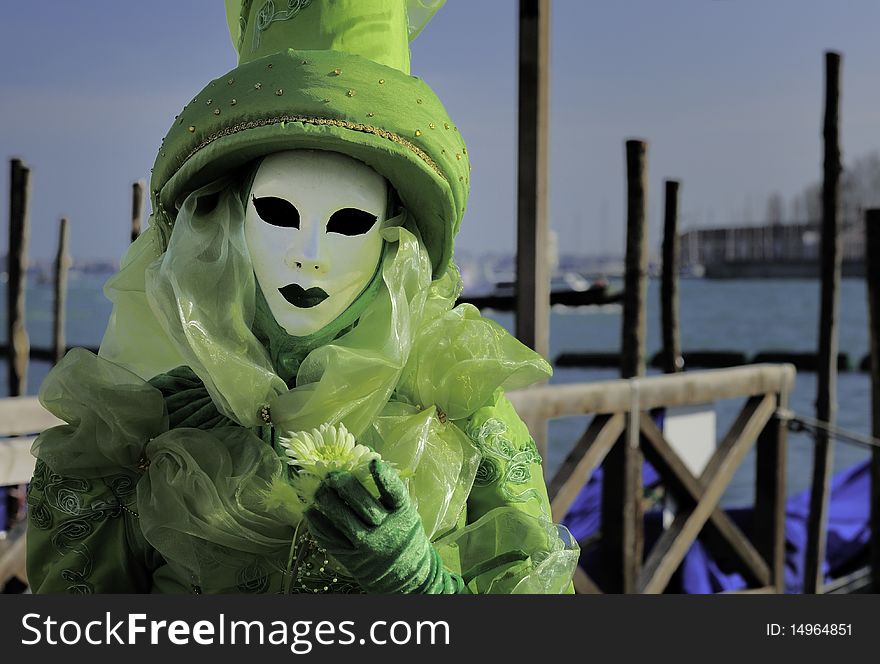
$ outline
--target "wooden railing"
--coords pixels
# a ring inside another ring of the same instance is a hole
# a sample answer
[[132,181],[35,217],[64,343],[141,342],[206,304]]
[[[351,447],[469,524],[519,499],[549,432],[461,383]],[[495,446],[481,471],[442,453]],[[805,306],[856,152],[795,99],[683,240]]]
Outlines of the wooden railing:
[[[12,397],[0,399],[0,487],[22,485],[28,483],[33,475],[35,460],[30,452],[30,448],[37,434],[50,427],[64,423],[43,408],[36,397]],[[11,578],[16,577],[24,583],[27,579],[25,565],[26,552],[25,535],[14,537],[12,532],[0,543],[0,590]]]
[[33,473],[35,461],[30,452],[30,447],[38,434],[48,428],[65,423],[44,409],[36,397],[11,397],[0,399],[0,486],[8,486],[28,483]]
[[[604,589],[609,592],[662,593],[698,536],[714,558],[734,564],[749,584],[749,592],[784,592],[785,449],[787,428],[783,416],[796,373],[792,365],[759,365],[746,367],[592,383],[543,386],[510,394],[514,406],[530,428],[542,428],[548,419],[571,416],[593,415],[591,422],[548,486],[554,520],[561,519],[600,464],[604,464],[600,546],[606,563]],[[655,408],[698,405],[745,396],[746,402],[700,476],[694,475],[648,414]],[[720,498],[746,454],[754,446],[757,452],[754,533],[751,541],[719,506]],[[661,476],[661,482],[676,501],[676,515],[649,552],[644,553],[644,513],[642,470],[644,460],[648,460]],[[575,577],[576,591],[584,593],[602,592],[580,567]]]

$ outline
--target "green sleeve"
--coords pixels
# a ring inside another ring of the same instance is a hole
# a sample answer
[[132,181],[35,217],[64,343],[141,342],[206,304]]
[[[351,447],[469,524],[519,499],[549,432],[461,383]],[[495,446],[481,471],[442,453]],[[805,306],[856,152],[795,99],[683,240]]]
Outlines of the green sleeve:
[[86,479],[63,477],[55,473],[43,462],[38,460],[28,494],[27,566],[29,583],[34,594],[57,593],[85,594],[98,593],[143,593],[151,591],[153,572],[165,562],[144,540],[138,524],[135,503],[135,477],[130,474],[120,474],[100,479]]
[[477,410],[468,423],[466,431],[482,453],[482,458],[468,502],[468,522],[472,523],[493,509],[499,507],[513,507],[535,517],[550,520],[551,514],[547,491],[543,476],[542,459],[528,430],[503,392],[497,390],[491,403]]
[[[467,432],[482,453],[482,457],[471,493],[468,499],[467,521],[472,524],[496,508],[511,508],[547,523],[552,521],[550,504],[543,474],[542,459],[528,429],[500,388],[495,392],[492,402],[478,410],[468,422]],[[521,527],[533,530],[537,522],[520,521]],[[522,532],[520,538],[524,541],[533,537],[534,532]],[[574,592],[573,584],[569,582],[564,592],[570,594]]]

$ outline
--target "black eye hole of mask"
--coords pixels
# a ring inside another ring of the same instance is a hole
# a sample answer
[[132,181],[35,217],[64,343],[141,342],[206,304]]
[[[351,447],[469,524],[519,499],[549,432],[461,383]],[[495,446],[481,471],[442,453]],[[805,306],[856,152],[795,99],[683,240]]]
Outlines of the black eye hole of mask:
[[253,203],[259,217],[264,221],[274,226],[279,227],[300,229],[300,214],[296,207],[291,203],[283,198],[273,197],[263,197],[259,198],[253,197]]
[[337,211],[331,215],[327,225],[327,233],[336,233],[347,236],[353,236],[362,235],[368,232],[374,225],[377,221],[377,216],[365,211],[352,208],[345,208]]

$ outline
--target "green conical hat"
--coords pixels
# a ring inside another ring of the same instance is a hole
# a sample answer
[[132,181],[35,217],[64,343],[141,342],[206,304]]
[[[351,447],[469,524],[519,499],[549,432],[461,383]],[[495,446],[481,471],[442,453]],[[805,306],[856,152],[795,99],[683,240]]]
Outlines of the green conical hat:
[[[383,0],[346,0],[331,2],[320,0],[259,0],[255,1],[228,0],[226,4],[230,33],[239,56],[239,65],[292,48],[299,50],[330,50],[359,55],[409,74],[409,28],[406,3]],[[278,23],[295,21],[283,27]]]
[[465,144],[436,95],[423,81],[409,75],[409,41],[425,22],[416,13],[431,14],[443,2],[420,0],[226,0],[231,36],[239,51],[239,66],[206,86],[183,109],[163,141],[153,169],[151,191],[154,213],[164,234],[173,226],[177,203],[191,190],[270,152],[294,149],[317,149],[340,152],[366,163],[389,180],[414,218],[431,257],[436,277],[442,273],[451,257],[453,240],[464,212],[469,186],[469,164]]

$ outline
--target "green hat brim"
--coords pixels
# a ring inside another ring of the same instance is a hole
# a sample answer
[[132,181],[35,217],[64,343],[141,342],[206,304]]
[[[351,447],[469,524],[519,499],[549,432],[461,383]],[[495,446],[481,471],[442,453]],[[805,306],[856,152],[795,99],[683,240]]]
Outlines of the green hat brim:
[[286,51],[242,65],[207,85],[184,109],[165,138],[153,169],[151,184],[154,210],[169,229],[173,222],[177,203],[189,192],[252,161],[273,152],[295,149],[316,149],[340,152],[366,163],[390,181],[417,226],[431,258],[435,276],[441,276],[451,256],[454,238],[463,216],[469,184],[469,162],[463,140],[434,93],[422,80],[358,56],[331,51]]

